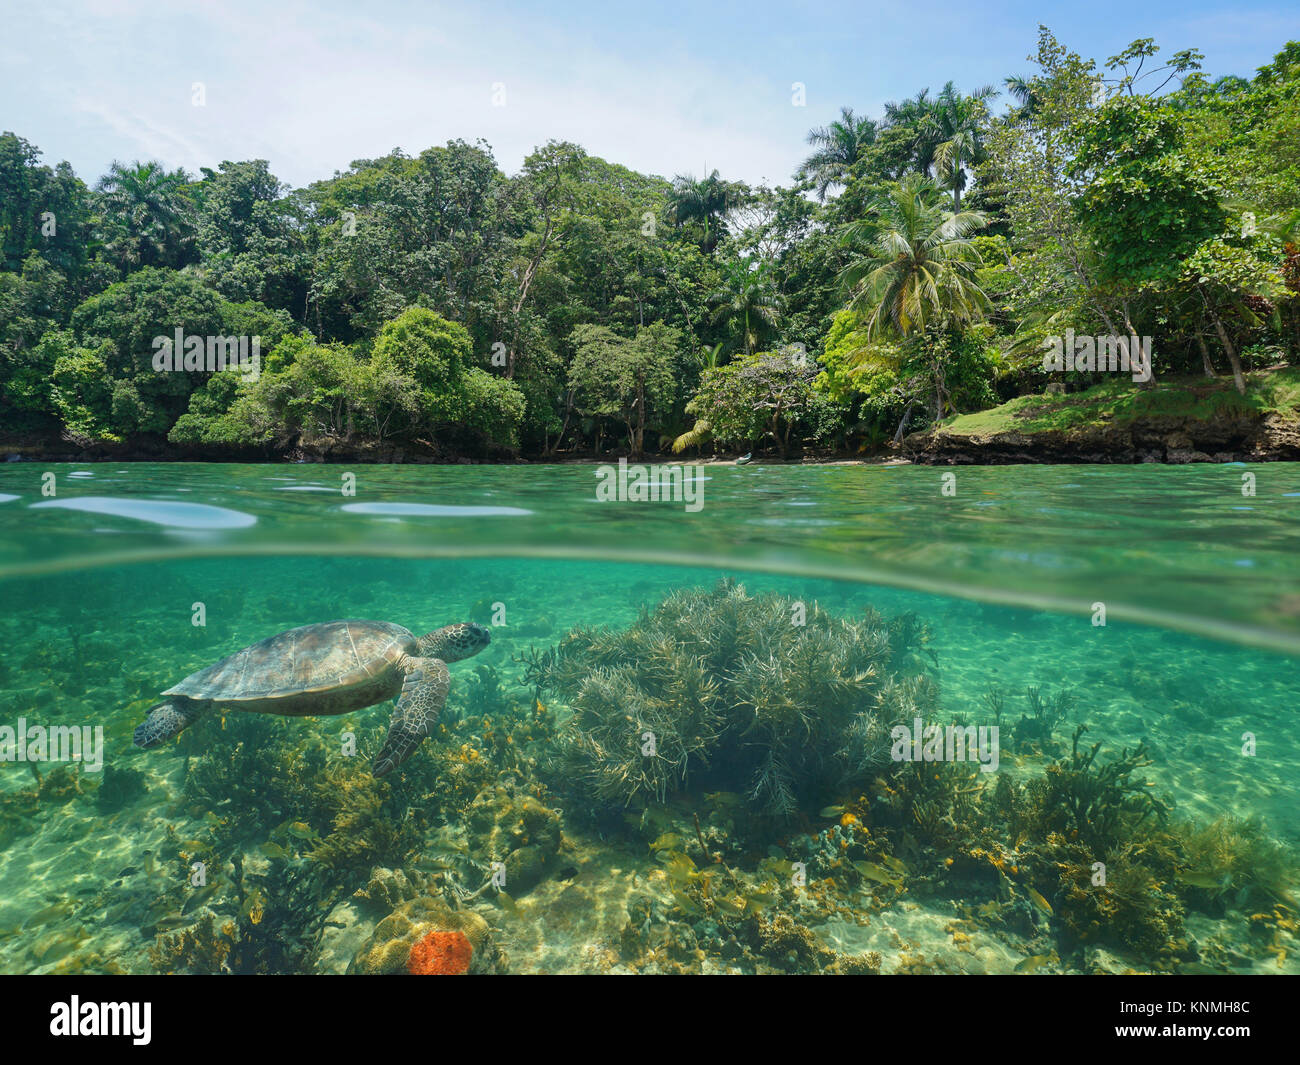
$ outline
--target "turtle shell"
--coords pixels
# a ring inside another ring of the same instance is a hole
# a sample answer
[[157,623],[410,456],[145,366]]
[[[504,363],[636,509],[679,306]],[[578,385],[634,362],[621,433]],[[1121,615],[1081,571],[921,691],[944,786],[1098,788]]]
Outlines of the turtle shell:
[[417,653],[416,637],[407,629],[387,622],[350,619],[305,626],[283,632],[252,645],[182,680],[162,694],[231,703],[284,699],[365,685],[389,673],[403,655]]

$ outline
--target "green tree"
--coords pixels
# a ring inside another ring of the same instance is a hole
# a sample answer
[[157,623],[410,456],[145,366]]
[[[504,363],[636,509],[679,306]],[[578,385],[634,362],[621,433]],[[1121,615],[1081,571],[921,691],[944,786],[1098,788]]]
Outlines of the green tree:
[[949,81],[941,92],[935,107],[934,123],[942,140],[934,147],[933,166],[937,182],[953,195],[953,212],[961,212],[961,194],[967,186],[969,170],[985,159],[984,130],[988,121],[987,100],[997,95],[991,87],[985,86],[968,95],[961,95]]
[[124,273],[142,267],[179,267],[191,260],[194,232],[188,188],[190,179],[183,169],[168,172],[159,162],[136,162],[128,166],[115,160],[97,186],[102,206],[105,254]]
[[864,314],[872,337],[893,331],[904,336],[935,322],[944,326],[979,320],[988,299],[975,281],[975,273],[982,262],[971,236],[987,224],[981,212],[950,213],[941,204],[938,186],[928,178],[915,173],[888,187],[868,218],[845,228],[844,238],[856,251],[840,278],[851,295],[850,308]]
[[740,349],[749,354],[775,334],[780,312],[781,298],[776,286],[772,266],[768,262],[737,259],[724,264],[723,284],[710,299],[716,304],[713,317],[714,322],[725,327],[730,334],[738,339]]
[[472,344],[466,328],[424,308],[411,308],[381,328],[370,357],[371,372],[388,378],[409,381],[416,397],[414,420],[405,429],[409,432],[446,430],[460,424],[494,439],[507,446],[517,446],[518,430],[524,414],[523,396],[513,382],[490,374],[472,365]]
[[811,181],[819,199],[824,201],[829,188],[846,184],[852,168],[863,156],[866,149],[874,144],[878,128],[877,122],[865,116],[856,116],[852,108],[843,107],[839,118],[826,126],[815,128],[807,134],[807,143],[817,148],[801,164],[800,177]]
[[203,168],[203,180],[191,188],[196,205],[196,247],[213,286],[226,298],[238,301],[255,300],[301,314],[306,296],[308,260],[301,230],[302,210],[283,184],[270,172],[265,159],[245,162],[222,162],[217,170]]
[[697,421],[695,436],[700,436],[700,422],[722,444],[746,445],[752,448],[770,438],[783,458],[789,454],[792,445],[801,439],[825,439],[837,425],[838,406],[814,387],[819,368],[798,349],[781,352],[759,352],[741,355],[727,365],[703,372],[698,391],[685,408]]
[[679,226],[692,222],[701,224],[703,229],[701,248],[710,255],[727,232],[725,215],[740,199],[741,193],[737,186],[723,181],[715,168],[706,178],[697,179],[690,175],[679,175],[675,177],[669,201],[670,215],[674,225]]
[[571,340],[575,353],[569,372],[569,387],[574,396],[575,410],[590,417],[617,419],[625,429],[630,453],[634,458],[643,455],[646,429],[662,422],[674,404],[677,393],[677,370],[679,362],[680,333],[659,323],[639,330],[634,339],[619,337],[605,326],[581,325],[574,330]]

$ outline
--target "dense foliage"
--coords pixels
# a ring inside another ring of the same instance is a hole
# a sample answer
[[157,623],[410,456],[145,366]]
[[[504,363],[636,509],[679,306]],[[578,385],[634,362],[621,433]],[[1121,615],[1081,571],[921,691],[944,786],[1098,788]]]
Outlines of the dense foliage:
[[[1043,27],[1032,69],[994,88],[923,90],[868,117],[849,109],[808,135],[811,152],[787,187],[749,186],[720,175],[643,176],[562,141],[545,143],[508,177],[481,140],[364,160],[304,189],[288,189],[261,160],[226,161],[195,176],[153,161],[114,163],[93,188],[15,133],[0,135],[0,417],[7,432],[86,445],[153,440],[220,453],[224,450],[419,445],[449,454],[661,453],[735,448],[795,456],[807,448],[871,450],[944,418],[1045,389],[1044,343],[1063,334],[1153,337],[1156,376],[1229,373],[1244,392],[1247,371],[1300,356],[1300,43],[1292,42],[1253,77],[1206,78],[1194,49],[1159,64],[1155,42],[1141,39],[1100,65],[1068,50]],[[258,338],[258,366],[214,366],[210,354]],[[192,341],[208,356],[158,368],[159,343]],[[1081,367],[1056,379],[1071,391],[1097,383],[1104,371]]]

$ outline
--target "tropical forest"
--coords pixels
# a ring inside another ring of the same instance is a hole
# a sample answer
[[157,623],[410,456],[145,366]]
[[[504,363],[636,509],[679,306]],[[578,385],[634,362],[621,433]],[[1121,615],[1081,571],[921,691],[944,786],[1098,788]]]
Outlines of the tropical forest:
[[[504,173],[488,143],[459,141],[363,160],[299,189],[285,186],[262,159],[227,161],[193,174],[149,159],[119,160],[97,177],[43,159],[37,129],[0,136],[0,444],[21,455],[499,461],[630,456],[728,456],[755,450],[775,460],[923,451],[953,424],[1057,430],[1101,420],[1190,412],[1202,424],[1294,412],[1300,353],[1300,43],[1289,42],[1260,70],[1210,79],[1196,47],[1170,53],[1146,38],[1107,58],[1082,57],[1041,26],[1036,54],[989,85],[898,86],[899,98],[870,115],[848,103],[807,134],[806,159],[784,184],[746,184],[718,171],[644,175],[555,139],[538,145],[515,174]],[[1050,364],[1052,337],[1114,337],[1123,355],[1148,344],[1149,374],[1118,373],[1100,357]],[[163,365],[160,350],[199,337]]]

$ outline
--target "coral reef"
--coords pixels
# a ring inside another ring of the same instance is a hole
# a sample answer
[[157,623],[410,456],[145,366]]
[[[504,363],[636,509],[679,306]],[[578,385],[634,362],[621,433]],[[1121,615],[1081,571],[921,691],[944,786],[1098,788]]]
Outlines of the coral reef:
[[[1068,714],[1077,705],[1077,698],[1073,692],[1066,690],[1061,691],[1051,698],[1044,697],[1039,686],[1029,686],[1024,694],[1029,706],[1029,713],[1021,717],[1011,729],[1011,737],[1016,749],[1022,751],[1038,750],[1056,754],[1053,738],[1055,729],[1064,722]],[[995,697],[1000,716],[1001,702],[1000,695]]]
[[911,614],[888,620],[869,610],[856,620],[835,617],[819,606],[774,595],[748,596],[742,586],[724,579],[713,589],[674,592],[623,632],[575,628],[551,650],[525,658],[525,681],[567,700],[575,713],[558,735],[557,779],[574,783],[596,804],[657,802],[689,786],[741,792],[767,814],[788,818],[817,799],[827,786],[857,780],[888,760],[890,727],[934,707],[937,690],[930,678],[918,674],[929,631]]
[[231,971],[227,963],[235,944],[236,932],[233,922],[226,921],[218,932],[215,926],[215,916],[207,914],[194,925],[169,935],[160,936],[154,944],[148,948],[148,958],[157,972],[168,974],[217,974]]
[[465,934],[459,930],[445,931],[430,931],[414,944],[408,957],[407,972],[412,975],[467,975],[472,962],[473,948]]
[[504,865],[505,886],[511,894],[521,894],[536,885],[559,850],[562,837],[562,821],[558,811],[546,805],[537,797],[524,791],[510,779],[483,791],[468,808],[468,827],[489,862],[500,862]]
[[503,952],[496,946],[490,929],[483,917],[473,911],[452,909],[444,900],[426,895],[418,895],[401,904],[376,925],[373,933],[354,958],[348,972],[373,975],[406,973],[412,958],[413,948],[432,934],[457,934],[463,937],[471,951],[465,971],[471,974],[500,973],[506,971],[507,961]]

